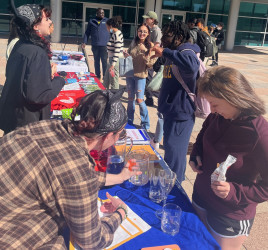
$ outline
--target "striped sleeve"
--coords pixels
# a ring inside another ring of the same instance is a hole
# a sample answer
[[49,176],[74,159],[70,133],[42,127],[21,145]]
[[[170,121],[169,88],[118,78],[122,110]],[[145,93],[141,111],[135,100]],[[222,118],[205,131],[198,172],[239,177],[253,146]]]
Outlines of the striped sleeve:
[[107,44],[107,49],[109,54],[112,55],[112,64],[114,67],[117,62],[120,55],[123,51],[124,42],[123,39],[123,35],[121,31],[117,31],[119,32],[114,33],[111,37],[108,43]]

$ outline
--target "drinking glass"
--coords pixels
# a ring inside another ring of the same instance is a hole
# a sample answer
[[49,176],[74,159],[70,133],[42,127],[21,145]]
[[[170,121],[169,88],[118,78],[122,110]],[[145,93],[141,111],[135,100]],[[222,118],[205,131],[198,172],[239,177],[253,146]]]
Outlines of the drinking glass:
[[120,174],[125,165],[125,161],[126,157],[130,152],[132,148],[133,142],[131,138],[125,136],[124,138],[120,138],[115,144],[115,145],[109,148],[108,151],[107,167],[106,172],[112,174]]
[[177,234],[179,232],[180,224],[180,220],[182,212],[181,208],[178,205],[170,203],[168,203],[163,206],[163,211],[161,221],[161,228],[163,232],[169,234],[173,236]]
[[151,170],[150,182],[149,197],[153,202],[160,203],[163,199],[163,189],[161,184],[162,180],[160,179],[163,179],[165,175],[165,170],[156,168]]
[[134,175],[128,180],[133,184],[138,186],[142,186],[148,183],[149,179],[149,160],[150,154],[146,151],[142,149],[138,149],[140,150],[134,150],[130,152],[127,158],[129,159],[127,160],[134,160],[135,164],[135,168],[134,173],[135,171],[140,172],[138,171],[143,172],[139,175]]
[[[165,174],[164,178],[161,179],[161,185],[163,189],[163,207],[166,203],[166,202],[168,195],[174,186],[175,184],[176,179],[176,175],[173,171],[169,170],[165,170]],[[156,214],[157,218],[161,219],[162,215],[162,208],[158,210],[157,209]]]

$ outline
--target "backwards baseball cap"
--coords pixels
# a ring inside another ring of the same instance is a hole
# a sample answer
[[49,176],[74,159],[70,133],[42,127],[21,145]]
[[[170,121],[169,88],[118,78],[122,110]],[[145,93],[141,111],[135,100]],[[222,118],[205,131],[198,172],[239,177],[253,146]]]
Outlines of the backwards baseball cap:
[[11,5],[14,13],[16,17],[20,18],[22,20],[27,24],[25,25],[31,26],[38,17],[42,16],[41,7],[40,5],[34,4],[29,4],[23,5],[17,8],[15,7],[14,2],[15,1],[11,0]]
[[151,18],[157,20],[158,19],[157,15],[154,11],[151,11],[147,12],[147,14],[142,16],[142,17],[146,19],[147,18]]

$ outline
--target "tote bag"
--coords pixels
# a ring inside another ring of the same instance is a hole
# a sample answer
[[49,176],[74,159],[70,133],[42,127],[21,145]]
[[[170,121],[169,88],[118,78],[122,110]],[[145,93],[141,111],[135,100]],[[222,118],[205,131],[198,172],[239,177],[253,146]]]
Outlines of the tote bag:
[[146,87],[153,91],[159,91],[161,87],[163,79],[163,73],[164,65],[161,65],[160,70],[157,72],[148,85],[148,87]]
[[119,76],[122,77],[132,77],[134,76],[133,65],[133,60],[131,56],[129,56],[125,58],[119,58]]

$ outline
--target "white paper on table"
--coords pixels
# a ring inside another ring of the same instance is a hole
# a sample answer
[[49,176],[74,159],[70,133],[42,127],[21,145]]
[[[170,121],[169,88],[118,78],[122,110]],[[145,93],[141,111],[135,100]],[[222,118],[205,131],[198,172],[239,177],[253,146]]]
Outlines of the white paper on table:
[[[128,207],[128,215],[127,219],[125,219],[115,232],[113,241],[109,247],[105,248],[105,250],[111,250],[134,238],[139,235],[147,231],[152,227],[149,225],[140,217],[132,210]],[[101,203],[100,199],[99,201],[98,199],[98,208],[99,216],[101,217],[106,216],[109,214],[105,214],[100,211]],[[79,250],[80,249],[78,245],[76,244],[74,245],[75,249],[75,250]]]
[[74,82],[76,83],[72,83],[70,84],[64,85],[63,89],[64,91],[69,90],[81,90],[81,88],[78,82]]
[[62,111],[60,110],[53,110],[52,113],[52,115],[57,116],[61,116],[62,115]]
[[133,144],[150,144],[150,139],[145,130],[143,129],[127,129],[126,132],[127,132],[127,136],[132,138],[133,142]]

